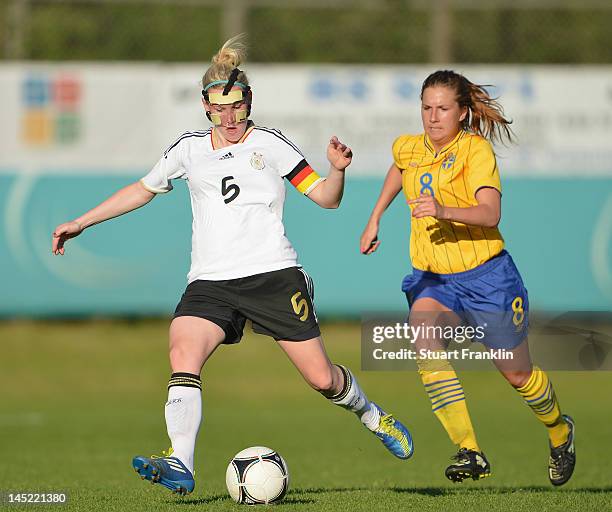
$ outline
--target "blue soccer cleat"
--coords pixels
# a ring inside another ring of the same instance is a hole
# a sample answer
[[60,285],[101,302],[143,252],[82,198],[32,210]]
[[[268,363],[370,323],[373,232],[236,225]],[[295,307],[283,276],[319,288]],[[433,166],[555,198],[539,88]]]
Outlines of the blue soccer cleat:
[[148,480],[153,484],[158,483],[166,487],[175,493],[183,495],[191,493],[196,485],[191,471],[176,457],[171,457],[172,449],[167,452],[162,452],[164,456],[154,456],[150,457],[138,456],[134,457],[132,463],[135,470],[143,480]]
[[413,441],[410,433],[406,427],[398,420],[394,418],[391,414],[387,414],[375,403],[371,401],[371,405],[379,411],[381,417],[378,429],[373,432],[382,442],[387,449],[395,456],[401,459],[407,459],[411,457],[414,450]]

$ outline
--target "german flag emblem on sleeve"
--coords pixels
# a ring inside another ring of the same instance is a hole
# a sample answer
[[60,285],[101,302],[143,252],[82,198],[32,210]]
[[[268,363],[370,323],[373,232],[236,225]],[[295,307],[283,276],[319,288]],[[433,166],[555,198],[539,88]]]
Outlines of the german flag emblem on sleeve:
[[292,172],[285,176],[300,193],[307,195],[322,179],[310,166],[304,159],[295,168]]

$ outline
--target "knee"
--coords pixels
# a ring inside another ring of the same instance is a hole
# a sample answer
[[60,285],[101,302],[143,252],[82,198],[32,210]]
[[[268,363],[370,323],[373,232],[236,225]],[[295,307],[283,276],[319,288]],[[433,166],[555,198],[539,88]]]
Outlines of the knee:
[[211,321],[201,318],[185,316],[174,319],[169,329],[169,358],[173,371],[195,373],[199,373],[200,369],[216,348],[224,340],[225,334],[222,329]]
[[170,344],[169,353],[170,366],[174,372],[187,372],[195,374],[199,374],[204,360],[204,357],[199,347],[194,347],[192,344],[175,341]]
[[169,357],[171,366],[174,371],[179,371],[187,366],[191,366],[190,363],[193,358],[193,356],[187,348],[179,343],[171,345],[169,349]]
[[309,384],[314,390],[323,394],[333,393],[337,386],[335,377],[332,367],[323,371],[319,371],[308,376],[307,380]]
[[523,387],[528,381],[531,374],[531,370],[529,371],[512,371],[502,372],[505,378],[513,387],[518,388]]

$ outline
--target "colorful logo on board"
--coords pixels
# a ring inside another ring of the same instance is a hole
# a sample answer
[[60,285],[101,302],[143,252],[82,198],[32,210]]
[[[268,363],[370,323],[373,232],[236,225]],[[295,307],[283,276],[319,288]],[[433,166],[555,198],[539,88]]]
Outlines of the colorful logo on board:
[[27,75],[22,84],[22,103],[23,107],[22,130],[22,139],[27,145],[34,146],[65,145],[75,144],[80,138],[82,130],[80,112],[82,93],[82,85],[79,79],[72,75],[60,74],[53,76],[43,74]]

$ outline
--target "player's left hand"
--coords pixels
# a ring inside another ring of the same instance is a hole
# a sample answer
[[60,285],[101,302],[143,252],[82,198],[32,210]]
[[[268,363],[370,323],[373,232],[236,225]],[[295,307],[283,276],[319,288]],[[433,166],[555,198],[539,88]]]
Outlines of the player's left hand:
[[330,140],[327,150],[327,157],[330,165],[337,169],[342,170],[349,166],[352,160],[352,152],[350,148],[339,140],[335,135]]
[[413,206],[412,212],[412,216],[416,218],[421,218],[430,216],[439,219],[443,219],[444,217],[445,208],[437,200],[434,196],[428,195],[422,195],[419,197],[408,201],[409,205]]

